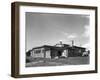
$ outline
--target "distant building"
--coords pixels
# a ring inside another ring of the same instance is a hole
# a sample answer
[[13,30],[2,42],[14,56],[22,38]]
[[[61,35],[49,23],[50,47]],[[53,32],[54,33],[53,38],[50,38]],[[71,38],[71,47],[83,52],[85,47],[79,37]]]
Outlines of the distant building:
[[74,46],[71,46],[67,44],[62,44],[62,42],[60,42],[60,43],[53,46],[47,45],[42,46],[33,48],[33,49],[28,51],[26,54],[29,56],[29,55],[33,57],[34,58],[42,57],[45,58],[51,58],[51,59],[55,58],[59,57],[57,58],[64,57],[73,57],[82,56],[85,51],[86,53],[86,48],[76,46],[72,45]]

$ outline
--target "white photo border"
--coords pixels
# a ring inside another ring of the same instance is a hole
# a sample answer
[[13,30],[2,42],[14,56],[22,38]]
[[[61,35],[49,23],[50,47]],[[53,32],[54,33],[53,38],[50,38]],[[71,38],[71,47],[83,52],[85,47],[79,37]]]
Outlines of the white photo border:
[[[84,71],[95,70],[95,10],[84,9],[68,8],[62,8],[50,7],[46,7],[30,6],[20,6],[19,9],[19,15],[20,13],[19,20],[20,22],[19,27],[20,33],[19,37],[20,41],[19,46],[19,66],[20,64],[19,69],[20,69],[19,72],[20,76],[22,74],[39,74],[46,73],[65,72],[71,72],[80,71]],[[37,12],[42,13],[50,13],[65,14],[77,14],[86,15],[90,15],[90,35],[91,33],[90,38],[90,47],[91,45],[90,53],[91,51],[90,56],[90,64],[88,65],[78,65],[62,66],[58,67],[60,66],[52,67],[34,67],[26,68],[25,65],[25,13],[28,12],[34,12],[32,13],[36,12],[39,13]]]

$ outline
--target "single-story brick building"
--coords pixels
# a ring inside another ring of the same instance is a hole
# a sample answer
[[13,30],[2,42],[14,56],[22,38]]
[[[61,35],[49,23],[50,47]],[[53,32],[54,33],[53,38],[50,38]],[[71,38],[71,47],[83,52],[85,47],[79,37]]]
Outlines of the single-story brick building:
[[62,42],[59,43],[61,44],[57,44],[53,46],[47,45],[42,46],[33,48],[33,49],[28,51],[26,54],[28,56],[32,56],[34,58],[42,57],[43,58],[51,58],[51,59],[55,58],[59,57],[58,58],[63,56],[64,57],[73,57],[82,56],[85,51],[86,53],[86,48],[75,46],[73,45],[71,46],[67,44],[62,44]]

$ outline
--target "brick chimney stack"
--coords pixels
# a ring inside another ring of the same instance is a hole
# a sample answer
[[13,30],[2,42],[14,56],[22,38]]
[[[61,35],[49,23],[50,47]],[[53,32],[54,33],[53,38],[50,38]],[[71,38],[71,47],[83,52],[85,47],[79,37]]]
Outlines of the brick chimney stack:
[[74,40],[72,40],[72,46],[74,46]]

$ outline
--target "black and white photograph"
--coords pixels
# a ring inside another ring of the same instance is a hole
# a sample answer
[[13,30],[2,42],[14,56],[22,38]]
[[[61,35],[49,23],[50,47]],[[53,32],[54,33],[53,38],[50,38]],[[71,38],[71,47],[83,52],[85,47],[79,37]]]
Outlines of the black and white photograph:
[[33,3],[16,2],[12,4],[12,76],[17,77],[29,77],[48,76],[61,75],[78,74],[93,73],[97,73],[97,7],[91,6],[71,5],[52,4],[34,3]]
[[72,14],[63,14],[45,13],[39,13],[27,12],[25,13],[26,21],[26,40],[25,44],[27,45],[25,46],[26,52],[26,67],[33,67],[48,66],[52,66],[75,65],[88,65],[89,63],[89,55],[91,54],[90,49],[90,15],[86,15]]

